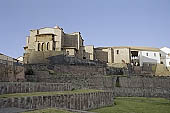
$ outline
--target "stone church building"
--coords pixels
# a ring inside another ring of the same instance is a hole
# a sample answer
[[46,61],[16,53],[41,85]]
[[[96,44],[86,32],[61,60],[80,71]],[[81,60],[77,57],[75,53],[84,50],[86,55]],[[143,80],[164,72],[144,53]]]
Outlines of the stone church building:
[[[25,51],[24,56],[24,62],[25,64],[30,63],[41,63],[45,62],[46,59],[51,56],[61,55],[61,54],[63,55],[76,57],[80,59],[89,59],[93,60],[93,59],[90,52],[93,52],[93,46],[84,46],[84,41],[82,37],[80,32],[76,32],[68,34],[66,33],[64,33],[63,29],[57,26],[53,27],[55,28],[43,28],[32,30],[30,30],[30,36],[27,36],[26,42],[26,46],[24,48]],[[87,50],[87,54],[86,52]]]

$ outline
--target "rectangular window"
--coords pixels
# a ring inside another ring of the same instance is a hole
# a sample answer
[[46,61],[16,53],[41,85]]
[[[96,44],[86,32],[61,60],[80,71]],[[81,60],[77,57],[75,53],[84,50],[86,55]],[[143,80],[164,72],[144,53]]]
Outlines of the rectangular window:
[[119,54],[119,50],[117,50],[117,54]]
[[148,53],[146,53],[146,56],[148,56]]
[[154,53],[155,58],[156,57],[156,53]]
[[69,55],[69,51],[66,51],[67,57]]
[[37,30],[37,34],[39,34],[39,30]]
[[170,61],[169,64],[170,66]]

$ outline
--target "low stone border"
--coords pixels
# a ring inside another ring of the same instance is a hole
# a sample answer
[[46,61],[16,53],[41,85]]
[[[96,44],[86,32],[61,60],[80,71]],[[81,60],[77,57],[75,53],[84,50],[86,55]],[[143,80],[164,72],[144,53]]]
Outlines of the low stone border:
[[[74,112],[79,113],[95,113],[97,112],[92,112],[79,110],[70,109],[64,108],[66,109],[62,108],[56,108],[58,107],[54,108],[58,110],[63,110],[72,112],[76,113]],[[37,110],[42,110],[40,109],[32,109],[30,110],[26,110],[27,112],[31,111],[29,112]],[[4,109],[5,109],[5,108],[4,107]]]
[[35,82],[0,82],[0,94],[4,94],[19,93],[23,93],[38,92],[42,92],[57,91],[65,91],[72,90],[72,86],[71,83],[51,83]]
[[79,110],[70,109],[66,109],[58,108],[56,109],[63,110],[64,110],[72,112],[83,113],[95,113],[97,112],[92,112]]
[[54,107],[71,109],[80,110],[88,110],[103,107],[113,105],[113,92],[108,91],[105,91],[101,92],[92,92],[88,93],[72,94],[59,94],[51,96],[39,96],[25,97],[7,98],[0,98],[0,108],[12,107],[28,109],[37,109]]

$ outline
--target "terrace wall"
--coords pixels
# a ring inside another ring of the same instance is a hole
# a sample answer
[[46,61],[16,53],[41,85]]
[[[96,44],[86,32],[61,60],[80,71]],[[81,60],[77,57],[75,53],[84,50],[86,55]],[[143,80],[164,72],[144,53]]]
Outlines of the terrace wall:
[[9,65],[0,63],[0,82],[5,81],[24,81],[25,80],[24,75],[25,75],[24,72],[24,67],[21,65]]
[[125,97],[157,97],[166,98],[170,98],[170,89],[168,88],[136,88],[138,87],[132,88],[116,87],[113,89],[114,95],[114,96]]
[[36,82],[0,82],[0,94],[4,94],[17,93],[24,93],[37,92],[41,92],[56,91],[65,91],[72,90],[72,85],[69,83],[44,83],[40,82],[34,83]]
[[136,76],[133,76],[129,77],[119,77],[119,81],[120,87],[131,88],[136,88],[134,87],[139,88],[170,88],[170,77],[150,77]]
[[98,108],[108,106],[113,105],[113,94],[114,93],[105,91],[106,92],[96,92],[90,93],[72,94],[57,94],[53,96],[39,96],[25,97],[7,98],[0,98],[0,108],[15,107],[19,108],[32,109],[36,109],[53,107],[66,108],[71,109],[82,110],[86,110]]
[[44,74],[44,75],[48,76],[48,74],[63,75],[69,74],[70,75],[89,75],[87,76],[92,75],[90,76],[96,75],[103,76],[101,75],[106,75],[106,71],[105,67],[101,66],[96,66],[80,65],[56,65],[58,64],[54,65],[38,64],[28,64],[26,65],[25,66],[26,72],[30,71],[29,70],[33,71],[34,74],[37,74],[37,76]]
[[112,89],[116,97],[117,96],[123,96],[142,97],[157,97],[170,98],[170,78],[168,77],[149,77],[135,76],[133,77],[118,77],[116,81],[115,80],[115,84],[117,80],[118,81],[117,86],[119,87],[116,87],[116,86]]
[[30,77],[25,77],[27,78],[33,78],[34,80],[38,82],[38,81],[52,83],[71,83],[74,89],[112,89],[113,86],[114,88],[114,84],[113,84],[115,80],[114,79],[114,78],[107,76],[98,76],[92,75],[94,76],[88,75],[90,76],[86,75],[59,75],[61,76],[57,75],[47,75],[49,76],[41,75],[37,76],[33,75],[26,75]]

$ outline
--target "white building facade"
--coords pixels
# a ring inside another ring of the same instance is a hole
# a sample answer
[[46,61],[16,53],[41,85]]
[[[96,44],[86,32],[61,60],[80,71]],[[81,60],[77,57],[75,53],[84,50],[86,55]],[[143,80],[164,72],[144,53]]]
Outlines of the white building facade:
[[142,47],[131,47],[131,63],[132,63],[136,66],[143,66],[143,64],[160,64],[160,49],[158,48]]
[[164,47],[160,49],[161,51],[160,52],[161,60],[161,64],[163,64],[167,67],[170,67],[170,48]]
[[139,57],[140,65],[141,67],[144,63],[155,64],[159,64],[160,62],[160,56],[159,52],[153,51],[141,51],[139,53]]

